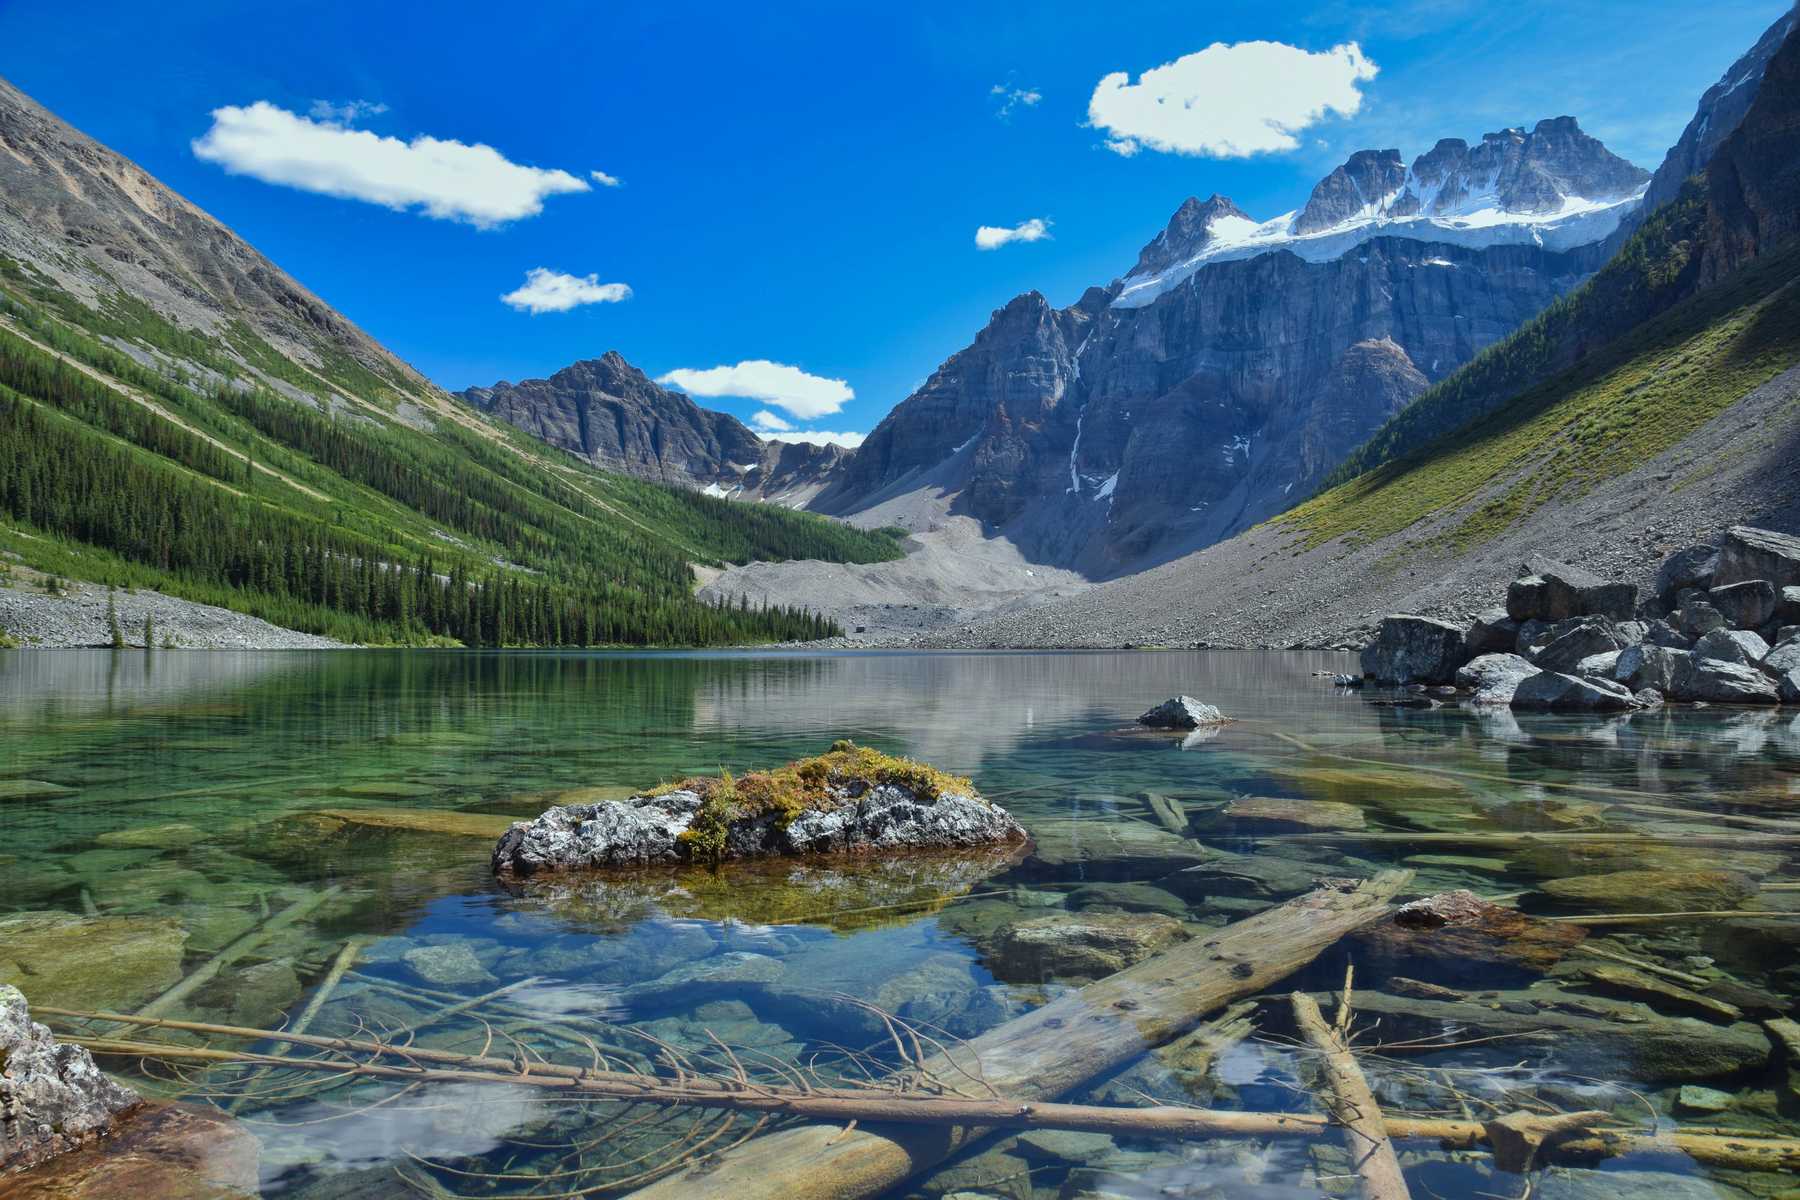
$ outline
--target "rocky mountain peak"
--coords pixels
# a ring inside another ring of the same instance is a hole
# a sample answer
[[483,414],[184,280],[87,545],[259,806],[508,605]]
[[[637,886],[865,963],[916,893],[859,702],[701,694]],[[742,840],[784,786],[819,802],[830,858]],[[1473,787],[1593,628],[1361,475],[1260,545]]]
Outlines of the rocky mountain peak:
[[1140,274],[1158,271],[1199,252],[1211,237],[1210,226],[1220,217],[1250,218],[1229,199],[1214,193],[1205,202],[1191,196],[1178,208],[1165,229],[1144,247],[1131,273]]
[[1645,215],[1675,198],[1685,180],[1705,168],[1723,141],[1737,128],[1757,96],[1767,66],[1800,21],[1800,12],[1790,7],[1766,30],[1751,49],[1733,63],[1723,76],[1702,95],[1693,117],[1656,172],[1646,192],[1642,211]]
[[1406,169],[1398,149],[1357,151],[1316,185],[1306,205],[1295,220],[1292,233],[1304,235],[1337,226],[1355,218],[1385,215],[1398,197],[1407,179]]

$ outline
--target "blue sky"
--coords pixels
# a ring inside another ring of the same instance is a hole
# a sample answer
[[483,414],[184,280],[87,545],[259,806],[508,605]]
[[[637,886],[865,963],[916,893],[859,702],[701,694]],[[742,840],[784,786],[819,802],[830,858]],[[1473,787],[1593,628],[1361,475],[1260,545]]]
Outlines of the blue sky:
[[[1186,195],[1222,192],[1259,219],[1298,206],[1314,181],[1355,148],[1398,146],[1409,159],[1435,142],[1570,112],[1618,153],[1653,168],[1703,92],[1784,8],[1779,0],[1593,2],[1221,3],[828,5],[351,3],[323,0],[297,5],[0,0],[0,74],[214,214],[408,361],[448,388],[530,378],[614,348],[655,377],[673,372],[702,390],[768,391],[791,402],[726,395],[702,401],[747,418],[768,410],[799,429],[866,431],[1013,296],[1034,287],[1061,305],[1123,273]],[[1116,71],[1128,79],[1219,43],[1278,42],[1309,53],[1307,81],[1265,81],[1257,58],[1233,60],[1250,75],[1203,110],[1182,154],[1154,145],[1089,123],[1096,86]],[[1218,125],[1255,118],[1313,88],[1325,110],[1277,149],[1218,158]],[[405,179],[420,135],[449,142],[451,181],[420,199]],[[325,169],[283,139],[366,150],[389,163]],[[1028,234],[984,252],[975,239],[982,225]],[[561,311],[528,311],[532,295],[589,301]],[[460,167],[489,180],[475,197],[456,195]],[[750,360],[793,366],[817,381],[760,368],[717,371]],[[574,277],[519,293],[534,268]],[[320,193],[319,189],[372,193],[393,205]]]

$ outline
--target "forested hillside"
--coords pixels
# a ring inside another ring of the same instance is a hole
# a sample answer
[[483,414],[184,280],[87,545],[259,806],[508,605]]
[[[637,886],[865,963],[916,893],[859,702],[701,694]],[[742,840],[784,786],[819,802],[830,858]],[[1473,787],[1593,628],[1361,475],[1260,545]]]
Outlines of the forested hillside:
[[44,573],[159,590],[244,611],[288,627],[364,644],[452,641],[475,645],[707,644],[819,637],[835,632],[830,623],[797,609],[715,608],[693,599],[691,564],[798,558],[870,562],[899,554],[890,537],[770,506],[739,504],[597,471],[477,418],[384,420],[381,406],[348,406],[342,392],[380,395],[398,409],[405,393],[352,359],[339,361],[334,379],[301,369],[241,324],[222,340],[180,329],[120,292],[90,308],[23,264],[4,262],[0,275],[0,547]]

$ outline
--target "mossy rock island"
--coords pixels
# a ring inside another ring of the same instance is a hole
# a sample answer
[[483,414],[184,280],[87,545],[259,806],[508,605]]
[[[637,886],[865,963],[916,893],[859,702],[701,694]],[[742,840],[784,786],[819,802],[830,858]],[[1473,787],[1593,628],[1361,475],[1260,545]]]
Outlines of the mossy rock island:
[[501,839],[492,857],[495,874],[517,877],[558,870],[727,861],[768,857],[964,848],[1026,842],[1027,832],[1002,808],[981,797],[970,780],[842,740],[826,753],[762,772],[682,779],[621,800],[553,807],[532,821],[515,823]]

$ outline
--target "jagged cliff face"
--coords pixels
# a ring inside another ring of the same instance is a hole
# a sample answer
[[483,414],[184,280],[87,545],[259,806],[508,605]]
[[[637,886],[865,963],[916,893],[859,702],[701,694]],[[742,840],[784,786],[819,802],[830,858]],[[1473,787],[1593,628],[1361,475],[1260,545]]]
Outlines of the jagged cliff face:
[[1635,206],[1649,174],[1610,154],[1568,117],[1488,135],[1475,145],[1446,139],[1408,166],[1395,150],[1358,152],[1318,184],[1304,208],[1260,224],[1222,196],[1184,202],[1125,278],[1061,310],[1031,292],[996,312],[985,330],[883,421],[814,502],[822,510],[848,515],[924,486],[956,491],[956,505],[1040,560],[1104,576],[1136,569],[1227,537],[1307,496],[1331,469],[1408,401],[1588,277],[1602,262],[1601,242]]
[[1800,20],[1792,8],[1775,21],[1750,50],[1733,63],[1721,79],[1703,94],[1692,118],[1655,173],[1647,189],[1642,212],[1647,213],[1674,199],[1686,179],[1704,170],[1726,138],[1736,129],[1755,101],[1766,67]]
[[666,483],[699,488],[715,494],[790,502],[811,495],[823,474],[836,466],[844,454],[838,447],[765,442],[730,414],[703,409],[682,393],[658,385],[614,350],[599,358],[577,362],[544,379],[470,388],[456,395],[470,405],[596,465]]

